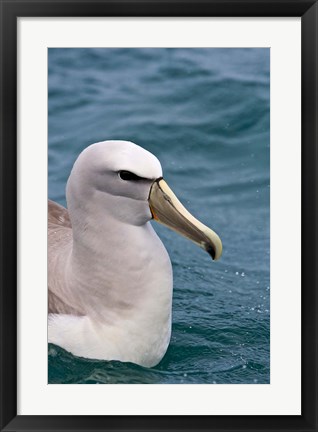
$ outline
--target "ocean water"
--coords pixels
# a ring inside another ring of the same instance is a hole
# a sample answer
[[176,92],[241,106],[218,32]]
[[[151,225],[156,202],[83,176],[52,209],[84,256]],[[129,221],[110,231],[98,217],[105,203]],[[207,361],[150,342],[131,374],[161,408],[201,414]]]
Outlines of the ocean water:
[[169,252],[174,273],[173,320],[171,343],[165,356],[158,366],[148,369],[133,364],[114,361],[94,361],[76,357],[57,346],[48,344],[49,383],[106,384],[110,383],[179,384],[183,383],[222,384],[261,384],[270,382],[270,108],[270,55],[268,49],[48,49],[48,111],[49,197],[65,206],[65,184],[76,157],[88,144],[109,139],[130,140],[154,153],[161,161],[166,181],[190,212],[220,235],[223,243],[223,257],[214,263],[209,255],[189,241],[155,222],[154,226]]

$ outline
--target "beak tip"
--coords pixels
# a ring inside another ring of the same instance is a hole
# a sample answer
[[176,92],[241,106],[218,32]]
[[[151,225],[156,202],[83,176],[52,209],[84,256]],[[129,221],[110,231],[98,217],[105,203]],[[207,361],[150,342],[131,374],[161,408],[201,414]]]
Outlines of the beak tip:
[[217,244],[210,245],[212,244],[206,244],[204,248],[205,248],[206,252],[210,255],[213,261],[216,261],[221,257],[222,253],[222,244],[220,240],[217,243]]
[[211,257],[214,262],[216,256],[216,252],[214,248],[212,246],[208,246],[207,245],[206,250]]

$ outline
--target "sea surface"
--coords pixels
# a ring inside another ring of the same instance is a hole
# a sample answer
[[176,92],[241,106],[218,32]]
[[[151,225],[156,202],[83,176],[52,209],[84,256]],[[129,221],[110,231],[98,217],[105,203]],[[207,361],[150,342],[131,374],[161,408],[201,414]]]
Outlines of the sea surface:
[[57,346],[48,344],[49,383],[111,384],[115,383],[170,384],[194,383],[207,384],[270,384],[270,56],[269,49],[48,49],[48,108],[49,198],[65,205],[65,185],[75,159],[84,148],[92,143],[109,139],[131,140],[156,155],[161,162],[166,180],[175,193],[191,213],[219,234],[223,242],[223,257],[214,263],[209,255],[189,241],[155,222],[153,226],[164,243],[171,258],[174,275],[173,320],[171,343],[165,356],[158,366],[148,369],[129,363],[114,361],[94,361],[76,357]]

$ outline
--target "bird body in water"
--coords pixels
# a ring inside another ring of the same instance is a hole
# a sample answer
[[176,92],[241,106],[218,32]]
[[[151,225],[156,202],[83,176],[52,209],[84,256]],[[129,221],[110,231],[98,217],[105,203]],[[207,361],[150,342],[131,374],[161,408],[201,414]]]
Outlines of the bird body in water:
[[66,192],[68,210],[50,200],[48,210],[48,269],[49,311],[48,328],[49,342],[56,344],[77,356],[88,358],[131,362],[147,367],[152,367],[159,363],[166,351],[170,341],[173,281],[172,268],[168,253],[150,223],[153,219],[184,235],[207,251],[213,259],[218,259],[222,251],[222,244],[217,234],[194,218],[183,206],[163,179],[161,165],[157,158],[149,152],[133,143],[125,141],[105,141],[88,146],[79,156],[74,165],[67,183]]

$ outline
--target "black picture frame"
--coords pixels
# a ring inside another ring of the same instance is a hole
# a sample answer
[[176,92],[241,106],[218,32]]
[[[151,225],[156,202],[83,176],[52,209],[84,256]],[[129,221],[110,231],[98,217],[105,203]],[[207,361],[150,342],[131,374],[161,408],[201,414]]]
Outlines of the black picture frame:
[[[318,431],[317,368],[318,337],[317,328],[317,201],[318,87],[318,1],[308,0],[188,0],[172,1],[68,0],[44,0],[40,1],[22,0],[0,0],[1,14],[1,83],[0,90],[1,140],[0,144],[1,178],[0,208],[1,212],[0,262],[1,268],[1,342],[0,425],[1,431],[114,431],[125,430],[174,431],[178,430],[249,431]],[[104,16],[115,17],[151,17],[155,16],[170,17],[182,16],[193,17],[203,16],[226,17],[301,17],[302,122],[302,146],[301,153],[302,183],[301,187],[302,197],[302,251],[293,251],[301,256],[302,276],[302,354],[301,416],[122,416],[29,416],[17,415],[17,174],[17,17],[80,17]]]

